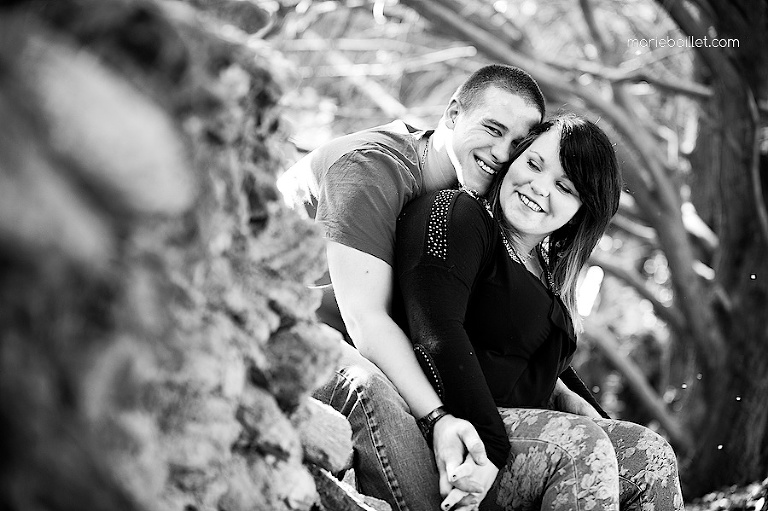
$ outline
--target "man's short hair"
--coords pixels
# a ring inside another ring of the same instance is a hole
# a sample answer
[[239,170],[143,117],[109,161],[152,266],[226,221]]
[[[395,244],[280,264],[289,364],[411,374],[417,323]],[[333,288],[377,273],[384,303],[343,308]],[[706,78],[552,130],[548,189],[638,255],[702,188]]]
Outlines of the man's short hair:
[[475,106],[479,97],[489,86],[494,86],[518,96],[528,103],[537,108],[543,120],[545,112],[545,103],[543,95],[536,81],[525,71],[516,67],[498,64],[492,64],[481,68],[473,73],[458,89],[454,96],[464,108],[471,109]]

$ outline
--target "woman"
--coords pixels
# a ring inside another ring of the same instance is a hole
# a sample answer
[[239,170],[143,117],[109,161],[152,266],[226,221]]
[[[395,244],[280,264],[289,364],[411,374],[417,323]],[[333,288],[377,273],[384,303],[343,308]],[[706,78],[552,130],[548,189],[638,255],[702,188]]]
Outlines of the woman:
[[618,207],[621,181],[612,144],[594,123],[568,115],[538,125],[517,149],[509,170],[496,176],[487,201],[469,190],[436,192],[411,202],[399,218],[395,272],[400,290],[395,315],[413,342],[422,367],[446,406],[419,420],[427,433],[446,411],[471,422],[481,436],[492,464],[470,467],[482,490],[464,497],[459,505],[469,507],[485,496],[482,509],[619,509],[620,494],[623,509],[683,509],[673,452],[659,436],[638,425],[602,418],[590,405],[582,406],[589,417],[550,409],[550,398],[563,384],[558,378],[568,368],[576,346],[575,288],[578,274]]

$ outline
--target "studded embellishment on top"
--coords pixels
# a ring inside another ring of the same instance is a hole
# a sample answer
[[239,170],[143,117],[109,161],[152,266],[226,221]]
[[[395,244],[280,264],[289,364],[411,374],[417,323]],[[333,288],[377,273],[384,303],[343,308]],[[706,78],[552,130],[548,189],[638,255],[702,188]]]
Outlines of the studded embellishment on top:
[[422,345],[416,344],[414,347],[414,351],[417,359],[423,371],[441,400],[444,399],[445,392],[443,383],[431,357]]
[[428,226],[428,231],[427,254],[442,259],[447,259],[447,254],[448,214],[450,203],[455,191],[449,190],[444,190],[437,193],[431,209]]

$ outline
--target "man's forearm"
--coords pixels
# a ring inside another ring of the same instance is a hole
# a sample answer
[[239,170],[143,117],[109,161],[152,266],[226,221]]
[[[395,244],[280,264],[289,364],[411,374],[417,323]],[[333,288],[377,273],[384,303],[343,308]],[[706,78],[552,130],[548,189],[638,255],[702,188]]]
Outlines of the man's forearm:
[[442,403],[437,394],[424,374],[413,351],[412,345],[404,333],[389,316],[376,318],[368,318],[363,322],[349,329],[350,335],[361,354],[379,367],[395,386],[400,394],[408,405],[414,417],[419,418],[427,414]]
[[327,253],[329,271],[342,317],[353,342],[363,356],[378,366],[396,387],[415,417],[420,418],[442,404],[436,393],[422,371],[414,353],[411,343],[402,330],[389,315],[393,290],[393,277],[391,265],[369,254],[335,242],[328,242]]

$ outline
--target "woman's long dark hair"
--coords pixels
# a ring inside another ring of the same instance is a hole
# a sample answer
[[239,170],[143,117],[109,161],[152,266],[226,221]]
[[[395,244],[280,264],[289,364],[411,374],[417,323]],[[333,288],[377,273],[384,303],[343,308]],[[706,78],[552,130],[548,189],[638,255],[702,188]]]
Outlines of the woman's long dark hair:
[[[566,176],[570,179],[578,193],[582,204],[572,220],[549,236],[538,248],[543,257],[555,293],[560,296],[569,312],[575,327],[579,329],[581,320],[576,312],[576,286],[579,273],[603,234],[611,219],[618,209],[622,180],[613,146],[605,133],[594,122],[569,114],[555,117],[536,125],[514,151],[510,161],[517,159],[540,135],[553,129],[559,130],[560,136],[559,158]],[[500,190],[507,168],[496,175],[488,195],[494,215],[510,240],[515,240],[515,230],[505,219],[500,202]]]

